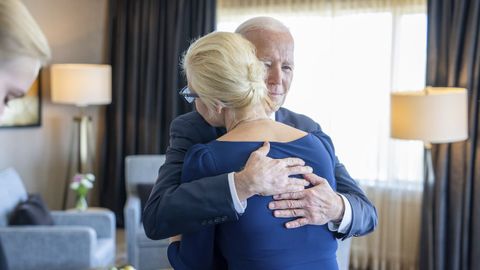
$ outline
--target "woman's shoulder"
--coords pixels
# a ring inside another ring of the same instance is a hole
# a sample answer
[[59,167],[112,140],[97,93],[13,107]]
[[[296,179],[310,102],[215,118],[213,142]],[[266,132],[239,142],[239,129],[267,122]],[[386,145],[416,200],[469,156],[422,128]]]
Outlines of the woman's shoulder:
[[233,141],[256,142],[262,142],[266,141],[275,142],[282,142],[284,143],[296,140],[308,134],[301,130],[285,124],[271,120],[271,121],[258,122],[251,125],[242,127],[226,133],[227,134],[217,139],[220,141]]
[[318,132],[310,132],[309,134],[310,138],[311,138],[318,142],[322,144],[329,154],[331,159],[335,161],[336,159],[335,149],[332,141],[330,137],[324,133],[320,131],[321,132],[317,131]]
[[216,168],[215,160],[211,150],[208,144],[196,144],[191,147],[187,152],[182,169],[183,173],[182,177],[183,181],[188,181],[195,180],[190,177],[192,172],[194,176],[206,176],[210,175],[215,172]]
[[210,147],[206,144],[196,144],[191,147],[187,151],[185,159],[185,164],[188,161],[209,162],[212,158],[212,155]]

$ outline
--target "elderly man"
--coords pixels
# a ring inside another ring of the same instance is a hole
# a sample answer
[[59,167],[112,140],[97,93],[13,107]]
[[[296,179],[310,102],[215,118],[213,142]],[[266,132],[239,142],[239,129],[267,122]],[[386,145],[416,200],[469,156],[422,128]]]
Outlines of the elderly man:
[[[170,144],[166,154],[166,161],[159,171],[159,176],[144,210],[144,226],[147,236],[153,239],[161,239],[184,233],[197,231],[209,226],[225,222],[238,220],[248,206],[242,199],[245,193],[275,196],[269,207],[277,218],[295,218],[285,224],[286,228],[294,228],[306,225],[322,225],[328,223],[328,227],[339,238],[343,239],[353,236],[363,235],[373,231],[377,223],[377,216],[375,208],[338,160],[335,165],[335,176],[337,183],[337,192],[333,191],[324,179],[310,173],[310,168],[304,166],[303,161],[295,158],[277,160],[267,157],[269,150],[268,143],[251,154],[243,170],[187,183],[181,183],[182,166],[186,151],[193,145],[199,143],[206,143],[223,135],[226,130],[210,127],[197,112],[191,112],[178,117],[171,123]],[[294,43],[292,36],[287,27],[277,20],[266,17],[256,17],[245,22],[237,28],[236,32],[242,35],[256,46],[258,58],[265,63],[267,70],[266,82],[270,98],[281,106],[284,102],[293,77],[294,63],[293,55]],[[307,117],[281,108],[271,116],[276,120],[299,129],[316,134],[323,134],[319,125]],[[297,185],[289,176],[301,174],[314,186],[308,188]]]

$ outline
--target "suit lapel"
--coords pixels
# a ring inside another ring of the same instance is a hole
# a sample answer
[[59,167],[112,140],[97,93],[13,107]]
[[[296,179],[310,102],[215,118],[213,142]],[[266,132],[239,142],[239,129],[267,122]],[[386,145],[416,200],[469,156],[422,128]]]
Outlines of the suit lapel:
[[278,122],[280,122],[290,126],[295,127],[295,126],[289,119],[286,115],[288,111],[281,107],[280,109],[275,112],[275,120]]
[[215,129],[217,134],[217,138],[221,137],[222,136],[226,133],[226,128],[222,127],[218,127],[216,128]]

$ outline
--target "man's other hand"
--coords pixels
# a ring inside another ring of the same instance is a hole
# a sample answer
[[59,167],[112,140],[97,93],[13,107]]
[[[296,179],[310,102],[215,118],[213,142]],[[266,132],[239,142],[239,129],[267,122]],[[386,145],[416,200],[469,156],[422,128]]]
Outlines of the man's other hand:
[[273,159],[266,156],[270,150],[270,144],[266,141],[263,146],[258,149],[251,154],[243,170],[234,174],[235,187],[240,200],[243,201],[252,196],[257,194],[265,196],[300,191],[310,184],[308,181],[290,176],[297,175],[308,174],[312,172],[312,168],[305,165],[304,161],[298,158]]
[[335,222],[341,222],[345,208],[342,198],[333,190],[325,179],[313,174],[308,174],[303,176],[314,186],[301,191],[286,193],[274,196],[275,201],[269,203],[269,208],[274,211],[274,216],[282,218],[298,218],[285,224],[287,228],[295,228],[307,225],[323,225],[330,221]]
[[181,241],[182,237],[182,235],[181,234],[173,236],[167,239],[169,239],[169,244],[173,242],[180,241]]

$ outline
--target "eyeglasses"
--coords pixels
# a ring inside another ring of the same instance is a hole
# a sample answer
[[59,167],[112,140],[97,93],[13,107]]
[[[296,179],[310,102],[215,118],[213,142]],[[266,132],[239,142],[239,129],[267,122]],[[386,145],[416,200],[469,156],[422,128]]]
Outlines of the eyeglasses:
[[180,90],[179,95],[183,96],[185,100],[189,103],[193,103],[195,100],[195,98],[199,98],[199,96],[197,94],[193,93],[192,92],[188,86],[186,86]]

